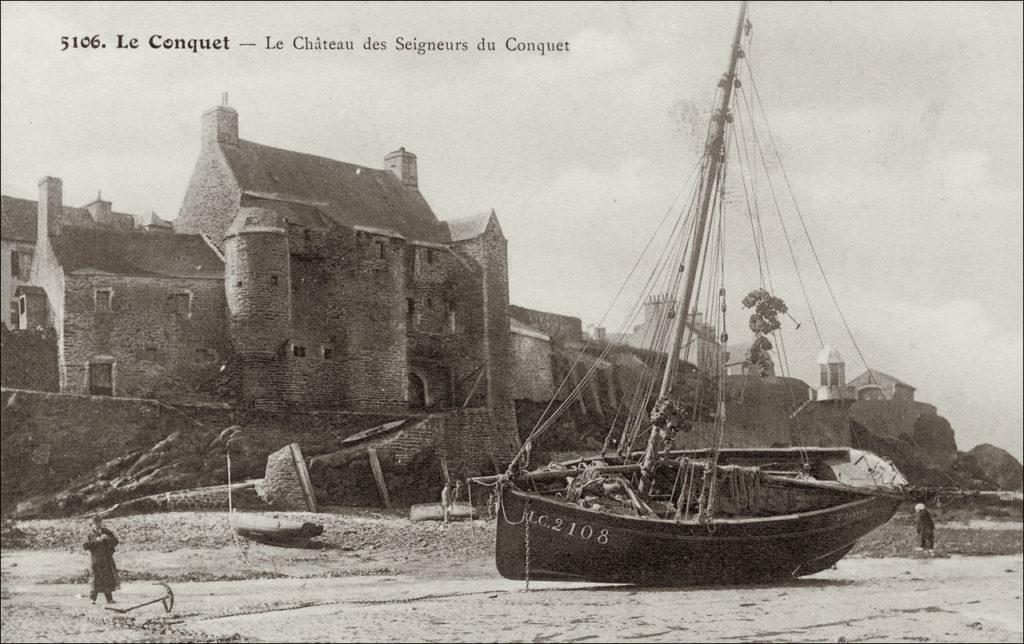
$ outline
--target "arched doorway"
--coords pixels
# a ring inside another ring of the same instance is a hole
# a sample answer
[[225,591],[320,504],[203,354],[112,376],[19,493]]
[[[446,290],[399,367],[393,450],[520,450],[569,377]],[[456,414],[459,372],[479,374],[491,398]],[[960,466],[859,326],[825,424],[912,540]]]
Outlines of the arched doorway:
[[426,381],[418,374],[414,372],[409,372],[408,377],[408,402],[410,407],[415,408],[422,408],[427,406],[427,388]]

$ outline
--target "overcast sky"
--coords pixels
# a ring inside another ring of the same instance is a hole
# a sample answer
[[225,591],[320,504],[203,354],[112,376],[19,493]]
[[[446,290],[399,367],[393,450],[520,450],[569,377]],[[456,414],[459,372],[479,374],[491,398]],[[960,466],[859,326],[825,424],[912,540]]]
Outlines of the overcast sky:
[[[228,92],[245,139],[378,168],[387,152],[402,146],[418,155],[420,188],[440,218],[456,218],[495,208],[509,242],[511,298],[515,304],[577,316],[595,325],[694,163],[699,128],[725,65],[737,4],[470,4],[335,5],[3,3],[2,8],[2,193],[35,199],[37,179],[48,174],[63,177],[66,204],[84,205],[101,192],[119,210],[175,218],[198,154],[200,114]],[[1022,12],[1020,3],[909,4],[754,3],[750,61],[786,169],[829,278],[868,363],[917,387],[917,399],[933,403],[953,424],[961,450],[985,441],[1022,454]],[[786,335],[793,374],[813,382],[818,345],[781,236],[768,232],[769,256],[776,273],[776,290],[804,325]],[[864,369],[829,300],[804,241],[794,245],[824,337],[844,354],[850,379]],[[755,286],[749,228],[727,228],[727,286],[733,313],[742,295]],[[147,48],[152,34],[183,38],[229,36],[230,51],[195,54]],[[395,50],[395,38],[468,42],[471,51],[418,54]],[[570,52],[543,56],[503,51],[508,36],[525,41],[569,41]],[[353,52],[297,51],[290,44],[297,35],[356,42]],[[107,49],[60,51],[60,38],[99,34]],[[735,341],[746,339],[742,314],[732,313],[729,331]],[[115,50],[117,33],[140,38],[139,50]],[[613,309],[604,324],[613,331],[626,316],[622,306]],[[388,42],[387,52],[360,49],[367,37]],[[480,54],[474,47],[482,37],[495,41],[498,51]],[[266,36],[286,43],[281,52],[262,49]]]

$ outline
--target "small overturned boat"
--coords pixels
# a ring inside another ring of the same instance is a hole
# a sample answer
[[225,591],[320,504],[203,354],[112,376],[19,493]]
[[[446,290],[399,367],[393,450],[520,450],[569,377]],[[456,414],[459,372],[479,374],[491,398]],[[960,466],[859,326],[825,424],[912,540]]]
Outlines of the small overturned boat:
[[233,513],[234,531],[240,536],[261,543],[286,545],[303,542],[323,534],[324,528],[322,524],[244,513]]

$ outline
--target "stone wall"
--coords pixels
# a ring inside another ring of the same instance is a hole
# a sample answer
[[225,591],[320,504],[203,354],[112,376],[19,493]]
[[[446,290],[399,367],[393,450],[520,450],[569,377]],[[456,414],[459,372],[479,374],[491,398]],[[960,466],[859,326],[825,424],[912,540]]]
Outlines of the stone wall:
[[262,485],[262,493],[272,507],[283,510],[310,511],[317,512],[316,503],[307,468],[298,443],[291,443],[269,455],[267,459],[266,472]]
[[[68,393],[89,393],[89,363],[109,361],[112,365],[114,395],[126,397],[159,397],[165,400],[186,398],[194,400],[216,398],[215,393],[207,388],[219,375],[220,367],[232,353],[227,340],[223,282],[219,279],[180,279],[101,275],[70,275],[65,277],[63,336],[62,390]],[[190,293],[192,307],[187,315],[178,314],[172,297],[176,294]],[[96,291],[110,290],[110,308],[106,310],[96,304]]]
[[241,192],[218,145],[214,139],[204,141],[203,145],[175,223],[175,230],[180,233],[205,234],[218,248],[223,248],[223,240],[225,232],[237,213],[241,199]]
[[513,333],[511,337],[514,359],[512,379],[512,396],[514,400],[547,401],[553,397],[554,391],[552,356],[552,349],[550,341],[528,335]]
[[540,330],[558,342],[570,342],[579,341],[582,337],[582,323],[579,318],[541,311],[513,305],[509,309],[509,315]]
[[56,334],[52,328],[39,331],[29,329],[10,331],[4,326],[0,332],[0,385],[7,387],[45,391],[59,391],[59,386]]

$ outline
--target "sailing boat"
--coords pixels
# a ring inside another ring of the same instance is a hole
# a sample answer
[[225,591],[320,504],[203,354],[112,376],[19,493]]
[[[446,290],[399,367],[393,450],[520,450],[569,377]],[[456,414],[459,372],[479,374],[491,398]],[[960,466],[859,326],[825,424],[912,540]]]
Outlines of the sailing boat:
[[[700,405],[686,406],[673,399],[684,337],[695,316],[705,270],[712,283],[704,303],[716,298],[724,325],[725,289],[710,290],[722,283],[718,267],[725,166],[734,89],[741,87],[736,66],[743,57],[742,36],[751,29],[742,3],[728,66],[717,91],[717,110],[711,120],[694,196],[685,240],[678,244],[679,268],[671,283],[678,298],[678,311],[672,305],[659,333],[666,349],[659,396],[649,408],[644,395],[644,416],[625,424],[617,450],[612,453],[606,440],[604,453],[557,463],[530,472],[526,469],[533,441],[553,423],[553,416],[537,426],[504,475],[475,480],[498,486],[496,564],[505,578],[666,585],[764,582],[812,574],[833,566],[862,537],[891,518],[904,498],[907,482],[892,463],[869,452],[851,448],[721,448],[725,409],[721,386],[708,414],[714,434],[710,447],[703,449],[671,449],[675,434],[693,428]],[[743,304],[755,310],[750,322],[756,338],[747,361],[754,366],[763,364],[786,304],[762,288],[749,294]],[[646,450],[632,450],[633,439],[649,432]],[[723,360],[714,366],[720,380]]]

